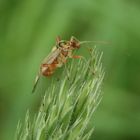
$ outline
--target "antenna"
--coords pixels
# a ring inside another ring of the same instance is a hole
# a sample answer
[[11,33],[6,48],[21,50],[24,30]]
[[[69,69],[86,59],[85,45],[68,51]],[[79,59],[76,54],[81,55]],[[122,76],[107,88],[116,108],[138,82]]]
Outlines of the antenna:
[[71,39],[74,39],[78,41],[79,42],[79,46],[80,45],[88,43],[93,43],[102,44],[106,44],[106,45],[110,44],[110,42],[104,41],[79,41],[76,37],[72,36]]
[[88,43],[92,43],[103,44],[107,44],[105,45],[110,44],[110,42],[102,41],[80,41],[79,44],[80,45]]

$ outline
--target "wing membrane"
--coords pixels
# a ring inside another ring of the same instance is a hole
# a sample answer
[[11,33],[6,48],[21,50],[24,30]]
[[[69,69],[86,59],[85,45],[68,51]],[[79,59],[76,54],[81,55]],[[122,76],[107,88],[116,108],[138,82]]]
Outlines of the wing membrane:
[[[52,64],[53,62],[57,57],[60,53],[62,51],[58,48],[54,48],[52,52],[44,59],[42,63],[45,64]],[[34,85],[32,90],[32,94],[34,92],[39,81],[41,74],[40,73],[40,69],[39,72],[37,76],[36,77]]]
[[42,63],[45,64],[43,63],[50,64],[57,58],[57,57],[60,53],[62,51],[58,48],[57,48],[51,52],[43,61]]

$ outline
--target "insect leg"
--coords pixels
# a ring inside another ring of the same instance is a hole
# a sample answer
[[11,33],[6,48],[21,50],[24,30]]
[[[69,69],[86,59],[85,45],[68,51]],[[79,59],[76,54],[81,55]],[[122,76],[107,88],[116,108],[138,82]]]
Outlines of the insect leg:
[[[86,58],[85,60],[85,57],[77,55],[74,55],[69,58],[83,59],[87,64]],[[93,74],[95,74],[95,73],[91,67],[90,67],[87,63],[88,67]],[[91,55],[92,55],[91,51],[90,54]]]
[[77,55],[73,55],[72,58],[78,59],[83,57],[84,56]]
[[71,58],[79,59],[80,58],[84,56],[77,55],[73,55],[72,51],[69,51],[68,53],[68,57]]

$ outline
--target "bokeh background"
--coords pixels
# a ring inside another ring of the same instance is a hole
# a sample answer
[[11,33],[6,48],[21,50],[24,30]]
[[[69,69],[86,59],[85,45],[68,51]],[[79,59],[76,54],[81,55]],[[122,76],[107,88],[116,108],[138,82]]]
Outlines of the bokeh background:
[[33,114],[37,110],[34,106],[35,102],[40,101],[40,96],[36,94],[31,96],[32,85],[33,87],[34,78],[38,70],[38,67],[42,59],[50,52],[51,48],[55,43],[56,36],[59,35],[64,39],[69,39],[72,34],[80,40],[98,40],[112,42],[108,45],[101,44],[96,46],[105,53],[103,59],[106,73],[103,90],[104,96],[102,101],[95,114],[93,122],[94,122],[95,130],[91,140],[140,140],[140,45],[140,0],[19,0],[0,0],[0,140],[11,140],[13,138],[18,120],[24,118],[27,108],[32,109]]

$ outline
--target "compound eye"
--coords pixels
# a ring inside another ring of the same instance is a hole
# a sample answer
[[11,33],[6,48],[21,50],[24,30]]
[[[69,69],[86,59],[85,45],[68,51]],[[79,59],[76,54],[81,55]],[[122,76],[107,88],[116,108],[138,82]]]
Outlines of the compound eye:
[[67,44],[66,41],[60,41],[59,44],[60,47],[62,47]]

